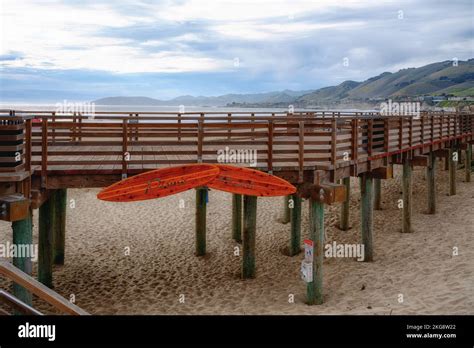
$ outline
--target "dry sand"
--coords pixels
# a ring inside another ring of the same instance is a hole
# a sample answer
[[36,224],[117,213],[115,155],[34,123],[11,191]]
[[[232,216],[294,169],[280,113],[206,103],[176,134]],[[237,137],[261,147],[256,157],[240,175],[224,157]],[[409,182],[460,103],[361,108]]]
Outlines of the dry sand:
[[[67,210],[66,265],[54,268],[54,289],[67,298],[74,294],[77,305],[94,314],[421,314],[474,314],[474,183],[464,183],[464,171],[458,171],[458,195],[447,197],[447,172],[440,169],[437,174],[438,192],[438,214],[425,215],[426,189],[422,167],[414,171],[414,234],[400,234],[401,211],[396,205],[400,196],[400,171],[396,171],[396,179],[383,181],[382,211],[374,212],[375,261],[371,263],[358,262],[353,259],[326,259],[324,265],[324,305],[310,307],[304,303],[306,287],[298,274],[303,254],[290,258],[279,252],[289,241],[289,226],[277,222],[282,206],[282,198],[259,198],[257,228],[257,278],[244,281],[239,278],[241,258],[234,255],[234,248],[239,245],[231,240],[231,194],[211,190],[208,208],[208,256],[194,257],[194,192],[190,191],[163,199],[133,203],[112,203],[96,200],[96,189],[68,190],[68,199],[75,199],[76,208]],[[345,232],[336,229],[340,206],[332,206],[326,209],[327,243],[360,243],[358,182],[353,179],[351,202],[352,230]],[[12,238],[10,224],[5,222],[0,225],[0,242],[5,243]],[[303,238],[308,235],[308,204],[304,201],[303,222]],[[37,300],[34,304],[48,313],[51,308]],[[34,237],[37,242],[37,211],[35,211]],[[0,287],[9,289],[10,283],[0,279]],[[185,209],[179,207],[179,199],[184,199]],[[288,303],[291,293],[296,297],[294,303]],[[459,255],[453,256],[453,247],[458,247]],[[129,246],[130,256],[125,255]],[[403,294],[403,303],[398,301]]]

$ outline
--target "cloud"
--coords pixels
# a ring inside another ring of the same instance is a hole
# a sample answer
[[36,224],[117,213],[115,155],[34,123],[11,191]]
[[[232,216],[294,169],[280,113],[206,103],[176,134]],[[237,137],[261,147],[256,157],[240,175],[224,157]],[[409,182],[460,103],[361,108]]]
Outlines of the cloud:
[[[380,73],[454,58],[465,59],[474,57],[473,28],[473,4],[469,1],[436,0],[434,6],[427,0],[376,1],[284,0],[234,0],[124,1],[88,0],[79,2],[71,0],[1,0],[0,7],[2,23],[0,27],[0,81],[4,90],[21,90],[22,82],[25,89],[41,89],[41,81],[49,81],[63,85],[59,78],[69,81],[63,87],[88,95],[92,87],[98,95],[104,91],[140,94],[202,94],[274,90],[287,88],[306,89],[335,84],[348,79],[362,80]],[[31,85],[24,85],[25,76],[43,76],[40,82],[34,78]],[[241,64],[236,68],[233,63],[236,57]],[[350,62],[348,66],[342,65],[345,58]]]

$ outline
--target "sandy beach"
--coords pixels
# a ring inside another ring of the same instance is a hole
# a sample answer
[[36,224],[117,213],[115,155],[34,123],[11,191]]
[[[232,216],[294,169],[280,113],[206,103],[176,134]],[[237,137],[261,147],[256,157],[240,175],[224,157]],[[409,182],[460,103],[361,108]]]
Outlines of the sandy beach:
[[[457,172],[458,192],[456,196],[448,196],[447,172],[439,164],[437,173],[438,211],[436,215],[426,215],[426,187],[423,168],[415,168],[413,189],[414,205],[413,218],[415,233],[401,234],[401,212],[396,201],[401,198],[400,169],[395,165],[395,179],[383,181],[382,211],[374,211],[375,245],[375,262],[365,263],[346,258],[327,258],[324,264],[324,305],[311,306],[305,305],[306,286],[299,274],[303,253],[293,257],[284,256],[280,250],[288,244],[290,225],[278,222],[282,209],[282,198],[259,198],[257,212],[257,277],[243,282],[240,278],[241,257],[235,254],[236,243],[231,239],[231,194],[211,190],[209,198],[207,246],[208,254],[204,257],[194,257],[194,190],[162,199],[132,203],[112,203],[96,200],[97,189],[68,189],[68,200],[73,199],[76,207],[67,209],[66,262],[64,266],[54,266],[54,290],[69,299],[73,294],[76,304],[93,314],[389,314],[474,314],[474,183],[464,183],[464,170]],[[326,243],[359,243],[359,184],[353,177],[351,200],[351,229],[345,232],[336,228],[340,207],[336,205],[326,208]],[[3,221],[0,226],[0,242],[5,243],[12,238],[10,224]],[[302,238],[308,237],[308,202],[304,201]],[[54,313],[52,309],[36,299],[34,305],[47,313]],[[34,212],[34,242],[38,237],[37,210]],[[11,284],[1,278],[0,287],[9,290]]]

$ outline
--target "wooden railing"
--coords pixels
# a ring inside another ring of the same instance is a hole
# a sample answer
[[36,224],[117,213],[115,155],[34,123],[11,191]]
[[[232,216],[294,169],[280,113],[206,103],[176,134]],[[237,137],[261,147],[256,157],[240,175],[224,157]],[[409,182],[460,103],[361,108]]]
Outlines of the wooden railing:
[[[6,278],[23,287],[61,312],[73,315],[88,315],[88,313],[82,309],[68,301],[55,292],[11,264],[2,260],[0,263],[0,274]],[[10,298],[10,303],[15,302],[17,309],[21,309],[28,310],[28,308],[18,303],[20,301],[15,301]],[[39,314],[37,313],[28,313],[31,314]]]
[[218,150],[257,150],[258,167],[271,171],[276,168],[289,167],[301,171],[306,168],[332,169],[349,164],[387,156],[421,147],[465,137],[473,137],[474,117],[470,114],[436,112],[422,113],[419,117],[407,116],[382,116],[376,113],[311,111],[291,114],[274,112],[230,113],[211,112],[205,113],[98,112],[93,115],[61,115],[56,113],[30,111],[23,114],[34,115],[31,138],[32,152],[31,164],[39,168],[43,180],[47,180],[48,171],[78,171],[91,170],[103,172],[120,172],[125,175],[135,172],[164,166],[199,162],[218,163]]

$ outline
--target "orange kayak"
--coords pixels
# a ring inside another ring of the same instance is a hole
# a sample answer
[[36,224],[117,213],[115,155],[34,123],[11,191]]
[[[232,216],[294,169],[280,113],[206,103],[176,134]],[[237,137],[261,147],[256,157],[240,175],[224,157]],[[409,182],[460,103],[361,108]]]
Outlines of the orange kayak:
[[200,186],[205,186],[217,176],[220,170],[216,166],[205,164],[194,164],[168,168],[164,168],[150,171],[120,181],[102,190],[97,196],[98,199],[117,202],[128,202],[159,198],[185,191]]
[[215,166],[219,168],[220,171],[216,178],[206,185],[210,188],[238,194],[254,196],[282,196],[291,194],[296,192],[296,188],[284,179],[259,171],[243,167],[239,167],[228,165],[217,164]]

